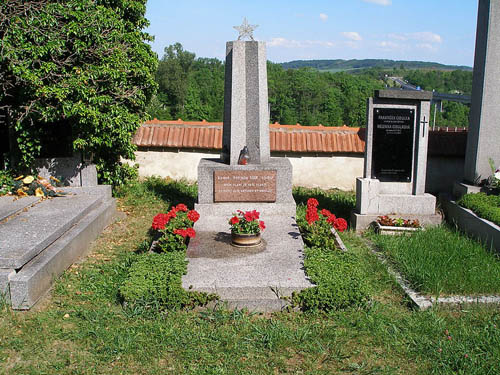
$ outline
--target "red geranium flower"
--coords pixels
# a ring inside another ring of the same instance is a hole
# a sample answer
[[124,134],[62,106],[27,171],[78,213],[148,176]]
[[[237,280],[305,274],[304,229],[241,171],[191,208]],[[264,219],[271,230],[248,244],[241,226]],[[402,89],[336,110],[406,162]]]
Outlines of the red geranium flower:
[[342,232],[346,230],[348,225],[345,219],[341,218],[337,218],[334,223],[334,228],[339,231]]
[[230,220],[230,224],[233,225],[239,223],[240,220],[239,219],[237,216],[233,216]]
[[193,223],[199,220],[200,216],[200,215],[197,211],[193,210],[190,210],[187,215],[188,219],[192,221]]
[[260,216],[259,212],[258,212],[255,210],[251,211],[247,211],[244,213],[244,217],[246,221],[250,222],[254,220],[258,220]]
[[323,216],[328,217],[332,215],[332,214],[329,210],[325,209],[322,209],[320,212]]
[[266,228],[264,221],[260,220],[262,221],[259,221],[259,227],[262,231],[263,230]]
[[307,206],[310,207],[316,207],[320,204],[319,203],[315,198],[309,198],[307,202]]
[[333,214],[331,214],[331,215],[327,217],[327,223],[328,223],[333,226],[335,222],[336,218],[337,217]]
[[188,210],[187,206],[185,204],[181,203],[180,203],[175,207],[176,212],[180,211],[185,212],[189,211]]
[[176,229],[172,232],[175,234],[180,235],[185,238],[187,235],[187,231],[184,229]]
[[306,220],[308,223],[310,225],[318,220],[319,220],[319,218],[316,207],[312,206],[308,206],[306,213]]
[[167,224],[170,219],[169,215],[168,214],[160,213],[161,214],[157,214],[153,219],[152,225],[152,229],[157,230],[165,229],[166,224]]
[[187,228],[185,231],[187,235],[188,236],[192,238],[194,238],[196,235],[196,231],[192,228]]

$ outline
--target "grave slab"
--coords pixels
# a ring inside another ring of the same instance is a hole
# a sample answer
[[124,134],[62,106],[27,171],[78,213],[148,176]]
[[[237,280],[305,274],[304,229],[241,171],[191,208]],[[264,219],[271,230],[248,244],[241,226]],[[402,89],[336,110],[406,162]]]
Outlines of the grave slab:
[[67,268],[87,251],[91,242],[95,240],[102,231],[111,221],[116,211],[116,205],[115,200],[107,200],[95,207],[69,230],[25,265],[17,274],[11,275],[10,282],[10,293],[12,308],[19,310],[25,310],[30,308],[48,291],[54,280],[58,278]]
[[202,216],[195,225],[196,237],[190,241],[187,253],[188,271],[182,281],[184,288],[216,294],[231,307],[238,308],[244,307],[254,311],[272,311],[281,310],[286,303],[278,297],[289,296],[294,292],[314,286],[306,277],[303,268],[303,243],[294,217],[282,216],[260,216],[266,222],[266,229],[262,234],[262,244],[253,248],[237,248],[232,246],[228,218],[221,216]]
[[0,199],[0,221],[1,221],[12,215],[13,215],[34,204],[41,200],[40,198],[32,196],[25,197],[18,199],[12,196],[2,196]]
[[103,198],[96,196],[67,195],[43,201],[9,220],[0,226],[0,268],[9,268],[16,269],[20,268],[56,240],[79,220],[100,203]]

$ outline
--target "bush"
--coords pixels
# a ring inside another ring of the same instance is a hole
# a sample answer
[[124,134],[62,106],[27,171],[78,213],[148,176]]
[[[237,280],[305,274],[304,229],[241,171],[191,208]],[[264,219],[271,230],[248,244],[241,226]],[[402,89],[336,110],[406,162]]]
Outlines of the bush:
[[13,188],[15,183],[14,179],[12,175],[9,171],[6,171],[0,170],[0,195],[3,195],[9,193]]
[[487,220],[491,221],[497,225],[500,225],[500,196],[496,195],[487,195],[484,193],[471,193],[463,196],[458,202],[458,204],[473,211],[475,213],[480,217]]
[[139,255],[139,258],[130,268],[127,279],[120,288],[120,293],[124,301],[132,308],[142,307],[143,308],[155,308],[176,310],[185,307],[191,307],[197,305],[204,305],[215,298],[215,296],[202,293],[187,291],[182,288],[182,276],[187,272],[187,263],[184,252],[173,252],[160,254],[151,252]]
[[337,251],[333,251],[318,247],[314,247],[305,249],[305,261],[304,263],[307,274],[311,281],[318,285],[312,288],[306,289],[293,296],[294,304],[299,306],[306,311],[314,311],[318,310],[327,311],[344,309],[350,307],[362,307],[366,305],[370,298],[369,288],[367,280],[361,267],[360,261],[355,254]]

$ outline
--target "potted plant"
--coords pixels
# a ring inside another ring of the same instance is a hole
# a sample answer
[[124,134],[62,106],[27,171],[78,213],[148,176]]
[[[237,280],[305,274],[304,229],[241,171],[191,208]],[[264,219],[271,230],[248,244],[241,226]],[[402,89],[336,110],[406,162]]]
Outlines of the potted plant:
[[392,218],[386,215],[382,216],[379,216],[374,224],[374,228],[376,233],[393,235],[398,234],[406,234],[414,232],[422,229],[421,225],[418,219],[413,220],[400,218]]
[[265,222],[259,219],[261,214],[255,210],[243,212],[243,211],[237,209],[237,213],[233,214],[228,222],[231,230],[231,245],[239,247],[247,247],[256,246],[261,243],[261,231],[265,229]]

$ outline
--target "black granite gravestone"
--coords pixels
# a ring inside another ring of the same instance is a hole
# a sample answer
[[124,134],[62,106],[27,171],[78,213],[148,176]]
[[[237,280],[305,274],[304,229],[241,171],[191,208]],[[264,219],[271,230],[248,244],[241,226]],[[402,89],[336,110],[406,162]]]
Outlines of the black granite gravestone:
[[373,167],[372,176],[384,182],[410,182],[412,178],[412,170],[414,139],[414,130],[415,110],[405,108],[379,108],[373,108],[374,133],[373,144],[373,155],[372,153]]

